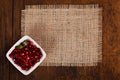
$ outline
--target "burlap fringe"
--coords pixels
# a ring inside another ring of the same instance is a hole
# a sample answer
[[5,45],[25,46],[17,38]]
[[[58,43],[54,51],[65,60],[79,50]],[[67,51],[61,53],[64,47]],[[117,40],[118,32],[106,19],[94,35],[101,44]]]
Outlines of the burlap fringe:
[[97,4],[92,4],[90,5],[27,5],[26,4],[25,9],[79,9],[82,8],[80,9],[87,8],[94,8],[92,9],[97,8],[100,6]]
[[25,11],[23,9],[21,12],[21,37],[24,36],[25,32]]

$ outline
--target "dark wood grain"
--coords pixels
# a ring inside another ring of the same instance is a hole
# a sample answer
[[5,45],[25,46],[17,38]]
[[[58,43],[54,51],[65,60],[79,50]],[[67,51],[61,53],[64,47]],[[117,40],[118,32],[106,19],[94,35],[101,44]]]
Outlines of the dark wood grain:
[[[43,0],[4,0],[0,1],[0,80],[120,80],[120,0]],[[86,67],[41,67],[37,68],[34,72],[27,76],[25,76],[15,69],[8,61],[5,57],[5,55],[9,48],[19,39],[20,39],[21,34],[20,36],[21,29],[20,31],[21,21],[21,10],[24,9],[25,5],[32,5],[35,4],[79,4],[83,5],[88,4],[99,4],[103,9],[103,14],[102,12],[103,20],[102,18],[103,24],[103,51],[102,55],[103,55],[102,63],[99,63],[98,66]]]
[[9,78],[9,64],[8,59],[7,61],[5,54],[6,56],[6,53],[11,46],[12,44],[12,23],[13,25],[12,20],[12,0],[4,0],[6,1],[2,0],[4,1],[0,1],[0,80],[8,80]]

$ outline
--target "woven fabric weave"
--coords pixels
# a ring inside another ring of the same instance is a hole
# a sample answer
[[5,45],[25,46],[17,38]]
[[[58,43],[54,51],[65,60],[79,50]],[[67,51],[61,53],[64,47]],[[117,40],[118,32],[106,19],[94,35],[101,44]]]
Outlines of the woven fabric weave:
[[26,6],[25,10],[22,10],[22,17],[21,26],[22,24],[21,31],[21,35],[27,35],[31,36],[34,40],[38,42],[43,49],[44,49],[47,54],[47,56],[45,60],[41,65],[42,66],[96,66],[102,59],[102,13],[102,8],[101,8],[97,5],[26,5]]

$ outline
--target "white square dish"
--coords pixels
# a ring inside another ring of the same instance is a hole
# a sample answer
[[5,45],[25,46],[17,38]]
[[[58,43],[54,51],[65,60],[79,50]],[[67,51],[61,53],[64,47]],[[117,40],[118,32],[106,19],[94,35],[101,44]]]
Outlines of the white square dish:
[[[13,45],[7,53],[6,56],[8,60],[12,63],[14,67],[18,69],[22,74],[27,75],[28,75],[38,67],[43,61],[46,57],[46,53],[45,52],[41,47],[40,45],[35,42],[32,38],[26,35],[24,36]],[[15,63],[11,57],[9,56],[13,50],[14,50],[16,46],[23,42],[25,40],[31,40],[29,41],[33,42],[34,45],[40,49],[42,56],[40,59],[40,61],[38,62],[32,67],[27,71],[26,70],[22,70],[21,67],[16,64]]]

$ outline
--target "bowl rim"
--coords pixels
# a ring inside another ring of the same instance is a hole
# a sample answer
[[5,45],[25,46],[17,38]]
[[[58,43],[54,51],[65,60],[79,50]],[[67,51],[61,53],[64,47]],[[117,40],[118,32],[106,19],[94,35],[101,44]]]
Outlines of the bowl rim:
[[[24,36],[15,43],[9,50],[6,54],[7,59],[8,59],[13,66],[23,74],[26,75],[28,75],[36,69],[43,61],[46,57],[46,53],[45,52],[40,45],[36,42],[30,37],[27,35]],[[39,62],[38,62],[32,67],[27,71],[21,69],[21,67],[14,63],[15,62],[11,59],[13,58],[10,58],[9,54],[11,54],[11,53],[15,48],[16,46],[20,44],[20,43],[24,41],[25,40],[29,40],[33,42],[38,48],[40,48],[42,55],[42,57],[41,57]]]

